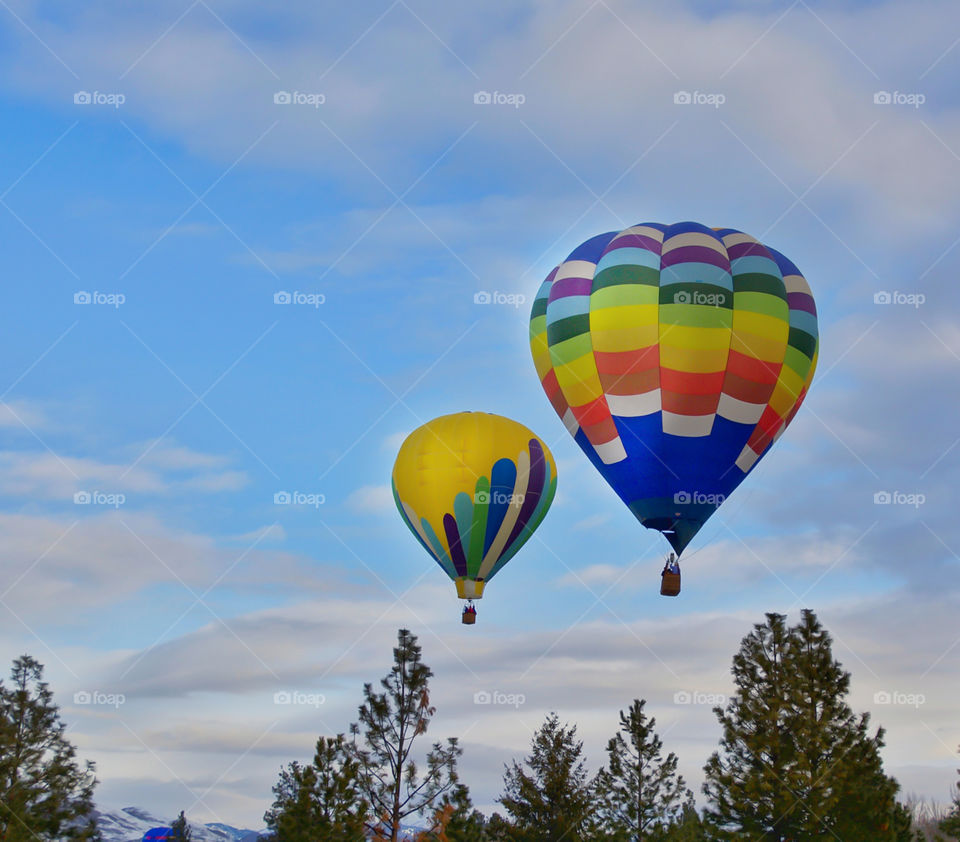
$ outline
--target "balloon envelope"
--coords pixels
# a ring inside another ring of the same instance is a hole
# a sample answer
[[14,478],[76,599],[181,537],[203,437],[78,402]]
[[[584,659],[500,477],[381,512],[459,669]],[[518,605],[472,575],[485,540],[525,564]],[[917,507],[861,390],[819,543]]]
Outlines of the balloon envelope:
[[647,223],[588,239],[546,277],[533,304],[530,325],[531,351],[543,388],[568,430],[615,491],[644,525],[662,532],[679,554],[791,422],[807,393],[816,366],[818,339],[816,308],[808,284],[795,265],[782,254],[739,231],[686,222],[670,225]]
[[158,827],[147,831],[142,838],[142,842],[166,842],[174,839],[174,834],[172,828],[168,827]]
[[436,418],[411,433],[401,446],[392,474],[393,493],[398,508],[409,529],[456,584],[460,598],[481,598],[484,586],[526,542],[546,514],[556,491],[557,474],[554,459],[545,444],[526,427],[505,417],[480,412],[465,412]]

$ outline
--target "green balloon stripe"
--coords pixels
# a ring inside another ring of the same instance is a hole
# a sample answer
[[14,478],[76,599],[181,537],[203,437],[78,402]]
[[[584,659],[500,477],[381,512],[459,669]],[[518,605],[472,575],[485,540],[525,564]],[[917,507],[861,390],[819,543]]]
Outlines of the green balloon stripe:
[[474,518],[474,501],[467,493],[459,492],[454,499],[454,514],[462,550],[466,559],[468,552]]
[[591,293],[590,300],[591,311],[604,308],[623,306],[659,305],[659,288],[652,285],[640,284],[612,286],[595,290]]
[[789,313],[789,306],[784,299],[776,295],[764,292],[741,291],[738,287],[734,294],[734,308],[736,312],[744,312],[755,313],[772,317],[788,323]]
[[[470,534],[469,549],[467,556],[467,566],[468,574],[472,577],[476,577],[483,560],[484,542],[489,509],[490,480],[484,476],[480,476],[476,482],[473,512],[473,516]],[[485,499],[487,503],[479,503],[480,499]]]
[[788,344],[792,347],[797,349],[807,357],[812,359],[817,347],[818,339],[801,329],[791,327],[789,333]]
[[658,287],[660,283],[660,270],[649,267],[633,264],[623,264],[615,266],[611,266],[603,269],[595,275],[591,289],[595,292],[604,288],[625,285],[638,284]]
[[761,293],[779,298],[786,303],[787,295],[782,277],[760,272],[750,272],[738,273],[734,271],[733,275],[736,292],[741,293],[750,292]]
[[551,346],[589,333],[590,325],[589,313],[567,316],[547,326],[548,341]]

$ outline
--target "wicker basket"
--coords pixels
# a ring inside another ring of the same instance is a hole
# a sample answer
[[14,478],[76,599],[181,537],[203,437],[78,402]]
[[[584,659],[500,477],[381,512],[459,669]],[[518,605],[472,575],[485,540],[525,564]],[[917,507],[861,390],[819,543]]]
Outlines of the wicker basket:
[[476,611],[467,611],[462,614],[462,623],[465,624],[471,625],[476,623]]
[[662,577],[660,593],[665,596],[678,596],[681,590],[681,577],[680,573],[663,572]]

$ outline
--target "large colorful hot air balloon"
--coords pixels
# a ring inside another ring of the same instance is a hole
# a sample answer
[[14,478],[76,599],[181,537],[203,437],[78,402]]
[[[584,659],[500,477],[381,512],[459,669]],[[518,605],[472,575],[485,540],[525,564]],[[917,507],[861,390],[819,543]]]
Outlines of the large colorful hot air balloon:
[[788,258],[740,231],[685,222],[671,225],[648,223],[594,237],[577,247],[542,283],[533,305],[530,326],[531,347],[536,369],[549,400],[580,447],[641,523],[663,533],[679,555],[721,503],[737,487],[795,416],[808,390],[816,366],[818,343],[816,308],[808,283]]
[[[423,546],[455,583],[460,599],[481,599],[486,584],[519,550],[541,522],[554,497],[557,479],[555,462],[546,445],[525,426],[502,416],[480,412],[464,412],[436,418],[412,432],[401,446],[392,474],[393,495],[404,521]],[[465,609],[464,621],[470,623],[476,618],[472,604]]]

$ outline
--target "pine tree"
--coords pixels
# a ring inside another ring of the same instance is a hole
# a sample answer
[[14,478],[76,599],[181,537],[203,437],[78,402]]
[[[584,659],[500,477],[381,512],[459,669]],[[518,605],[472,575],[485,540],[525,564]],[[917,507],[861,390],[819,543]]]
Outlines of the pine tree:
[[576,726],[561,726],[556,713],[551,713],[532,739],[532,753],[524,760],[529,772],[515,761],[506,769],[503,794],[499,800],[513,820],[513,826],[508,832],[508,838],[522,842],[582,842],[588,838],[585,825],[592,807],[592,797],[582,752],[582,742],[576,741]]
[[273,789],[275,800],[271,809],[265,813],[264,820],[278,842],[312,842],[319,838],[333,842],[361,842],[365,839],[364,828],[368,810],[362,795],[358,761],[348,751],[342,734],[334,738],[319,737],[313,762],[305,766],[294,762],[281,772],[280,779]]
[[666,842],[704,842],[708,839],[705,828],[694,806],[691,794],[690,799],[684,804],[679,819],[671,825],[664,838]]
[[92,815],[93,806],[92,797],[96,782],[93,763],[77,764],[75,747],[65,738],[65,726],[61,721],[50,689],[42,679],[43,666],[27,654],[13,661],[10,687],[0,682],[0,840],[6,842],[58,842],[70,840],[100,840]]
[[[954,794],[954,800],[952,809],[949,815],[940,823],[939,830],[943,833],[947,834],[960,840],[960,783],[955,787]],[[960,774],[960,769],[957,773]]]
[[364,792],[373,812],[367,824],[370,833],[392,842],[398,842],[401,824],[408,816],[430,810],[439,804],[443,796],[458,784],[457,759],[463,753],[455,737],[445,744],[435,742],[426,756],[426,768],[422,776],[411,754],[414,741],[426,732],[435,711],[429,700],[429,680],[434,673],[421,661],[421,650],[416,637],[409,630],[399,629],[398,646],[393,650],[394,664],[388,675],[381,680],[382,692],[375,692],[371,684],[364,685],[364,702],[359,709],[360,723],[350,726],[355,737],[362,737],[363,745],[355,741],[353,750],[360,766]]
[[480,811],[473,809],[468,789],[464,784],[459,784],[445,795],[441,803],[434,812],[430,828],[417,836],[416,842],[487,842],[486,819]]
[[171,825],[172,832],[172,839],[176,842],[191,842],[192,835],[189,823],[186,818],[184,811],[181,811],[178,817]]
[[892,842],[902,838],[901,816],[895,801],[898,783],[884,774],[878,750],[883,746],[883,729],[869,735],[869,715],[856,716],[845,702],[851,677],[833,657],[831,640],[812,611],[804,610],[800,624],[788,630],[783,615],[767,614],[767,624],[757,624],[734,657],[732,670],[737,691],[725,708],[714,709],[723,727],[720,751],[713,754],[705,767],[706,777],[703,789],[710,802],[706,814],[718,839],[742,839],[745,835],[768,842],[827,837],[853,842]]
[[486,837],[487,842],[511,842],[513,830],[513,825],[498,812],[494,812],[487,821],[485,829]]
[[671,752],[664,758],[662,754],[662,742],[655,730],[656,719],[647,717],[644,711],[645,699],[634,700],[627,712],[620,711],[620,730],[607,744],[608,764],[598,774],[594,784],[597,807],[590,825],[611,839],[640,842],[664,839],[667,829],[680,818],[685,802],[692,797],[682,777],[677,774],[677,757]]

